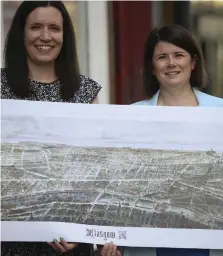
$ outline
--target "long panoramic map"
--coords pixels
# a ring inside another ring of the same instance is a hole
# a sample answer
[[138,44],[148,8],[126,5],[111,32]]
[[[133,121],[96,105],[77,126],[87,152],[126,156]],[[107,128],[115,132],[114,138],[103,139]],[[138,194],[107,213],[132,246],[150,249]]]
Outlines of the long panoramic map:
[[116,106],[112,105],[56,103],[13,100],[1,100],[1,241],[37,241],[42,242],[51,241],[55,238],[63,237],[68,241],[98,244],[112,241],[118,245],[129,246],[223,249],[223,128],[223,108],[175,108],[136,106]]
[[202,152],[171,151],[142,149],[102,148],[77,148],[72,146],[31,143],[3,143],[1,160],[2,180],[2,220],[39,221],[60,221],[94,225],[144,227],[216,229],[223,229],[223,154],[212,151]]

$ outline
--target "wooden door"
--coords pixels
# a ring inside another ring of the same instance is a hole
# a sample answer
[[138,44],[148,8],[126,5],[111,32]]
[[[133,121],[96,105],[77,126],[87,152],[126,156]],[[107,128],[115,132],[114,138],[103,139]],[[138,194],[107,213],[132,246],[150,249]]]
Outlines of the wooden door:
[[142,76],[144,45],[147,37],[152,28],[152,22],[151,11],[152,5],[151,1],[113,1],[114,34],[115,40],[114,46],[115,56],[115,104],[130,104],[139,100],[143,99]]

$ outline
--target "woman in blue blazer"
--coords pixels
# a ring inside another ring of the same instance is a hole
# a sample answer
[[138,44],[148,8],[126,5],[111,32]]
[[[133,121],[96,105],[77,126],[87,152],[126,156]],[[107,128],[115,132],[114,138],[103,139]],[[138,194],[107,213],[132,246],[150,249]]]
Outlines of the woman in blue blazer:
[[[204,65],[204,58],[197,42],[187,30],[177,25],[172,26],[165,26],[159,29],[154,29],[149,35],[145,47],[144,59],[143,80],[144,88],[148,99],[135,103],[135,105],[162,106],[216,107],[223,107],[223,99],[212,96],[202,92],[208,83],[207,74]],[[103,247],[100,253],[103,256],[116,256],[120,255],[127,256],[223,256],[223,250],[182,249],[172,248],[139,248],[127,247],[119,249],[114,245],[110,244]]]
[[143,83],[147,98],[146,100],[135,103],[137,105],[166,106],[189,106],[212,107],[223,107],[223,99],[212,96],[202,92],[208,84],[208,80],[202,53],[197,42],[188,31],[180,26],[176,25],[175,26],[169,27],[165,26],[160,29],[154,29],[149,35],[145,47],[143,77]]

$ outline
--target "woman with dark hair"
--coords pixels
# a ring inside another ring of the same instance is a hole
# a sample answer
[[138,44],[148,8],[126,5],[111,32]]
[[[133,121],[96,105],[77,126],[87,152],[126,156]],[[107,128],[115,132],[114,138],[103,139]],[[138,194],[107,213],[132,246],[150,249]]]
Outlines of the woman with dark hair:
[[[173,27],[165,26],[159,29],[153,29],[149,35],[145,46],[143,79],[144,87],[148,99],[135,103],[136,105],[161,106],[198,106],[203,107],[207,106],[214,107],[223,107],[223,99],[211,96],[200,91],[208,84],[207,74],[204,65],[204,60],[199,46],[197,42],[187,30],[180,26],[174,25]],[[113,246],[115,252],[122,251],[122,256],[218,256],[223,255],[223,250],[184,249],[176,248],[144,248],[124,247],[120,250],[117,246]],[[113,256],[109,253],[107,245],[101,248],[100,247],[101,256]]]
[[202,92],[202,90],[207,86],[208,82],[207,74],[205,68],[204,59],[199,45],[190,33],[190,32],[178,25],[172,26],[165,26],[159,29],[153,29],[147,39],[145,46],[144,60],[143,77],[143,83],[146,94],[148,98],[146,100],[135,103],[136,105],[177,106],[219,106],[223,107],[223,99],[211,96]]
[[97,96],[101,88],[101,86],[91,79],[81,75],[80,76],[76,47],[75,35],[72,23],[68,13],[64,5],[61,1],[23,1],[16,12],[6,39],[5,52],[5,69],[3,69],[1,74],[2,94],[2,98],[7,99],[20,99],[54,101],[61,101],[83,103],[93,103],[98,101]]
[[[5,47],[5,67],[1,73],[1,99],[12,99],[57,102],[82,103],[98,103],[98,96],[101,86],[91,79],[80,74],[77,56],[74,29],[68,13],[64,5],[61,1],[23,1],[16,12],[9,30]],[[63,238],[59,241],[56,240],[52,243],[19,243],[3,242],[1,245],[1,255],[19,256],[58,255],[58,252],[78,256],[78,255],[87,256],[92,255],[94,246],[86,244],[68,243]]]

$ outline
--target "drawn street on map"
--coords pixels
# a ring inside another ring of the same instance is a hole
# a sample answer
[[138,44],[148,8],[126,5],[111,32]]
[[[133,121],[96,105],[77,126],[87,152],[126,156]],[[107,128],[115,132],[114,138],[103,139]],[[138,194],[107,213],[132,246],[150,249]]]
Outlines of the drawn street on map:
[[72,146],[31,143],[2,143],[1,154],[1,191],[2,221],[14,220],[21,221],[59,221],[98,225],[141,227],[184,228],[215,229],[223,229],[223,154],[212,151],[205,152],[173,151],[121,148],[77,148]]

